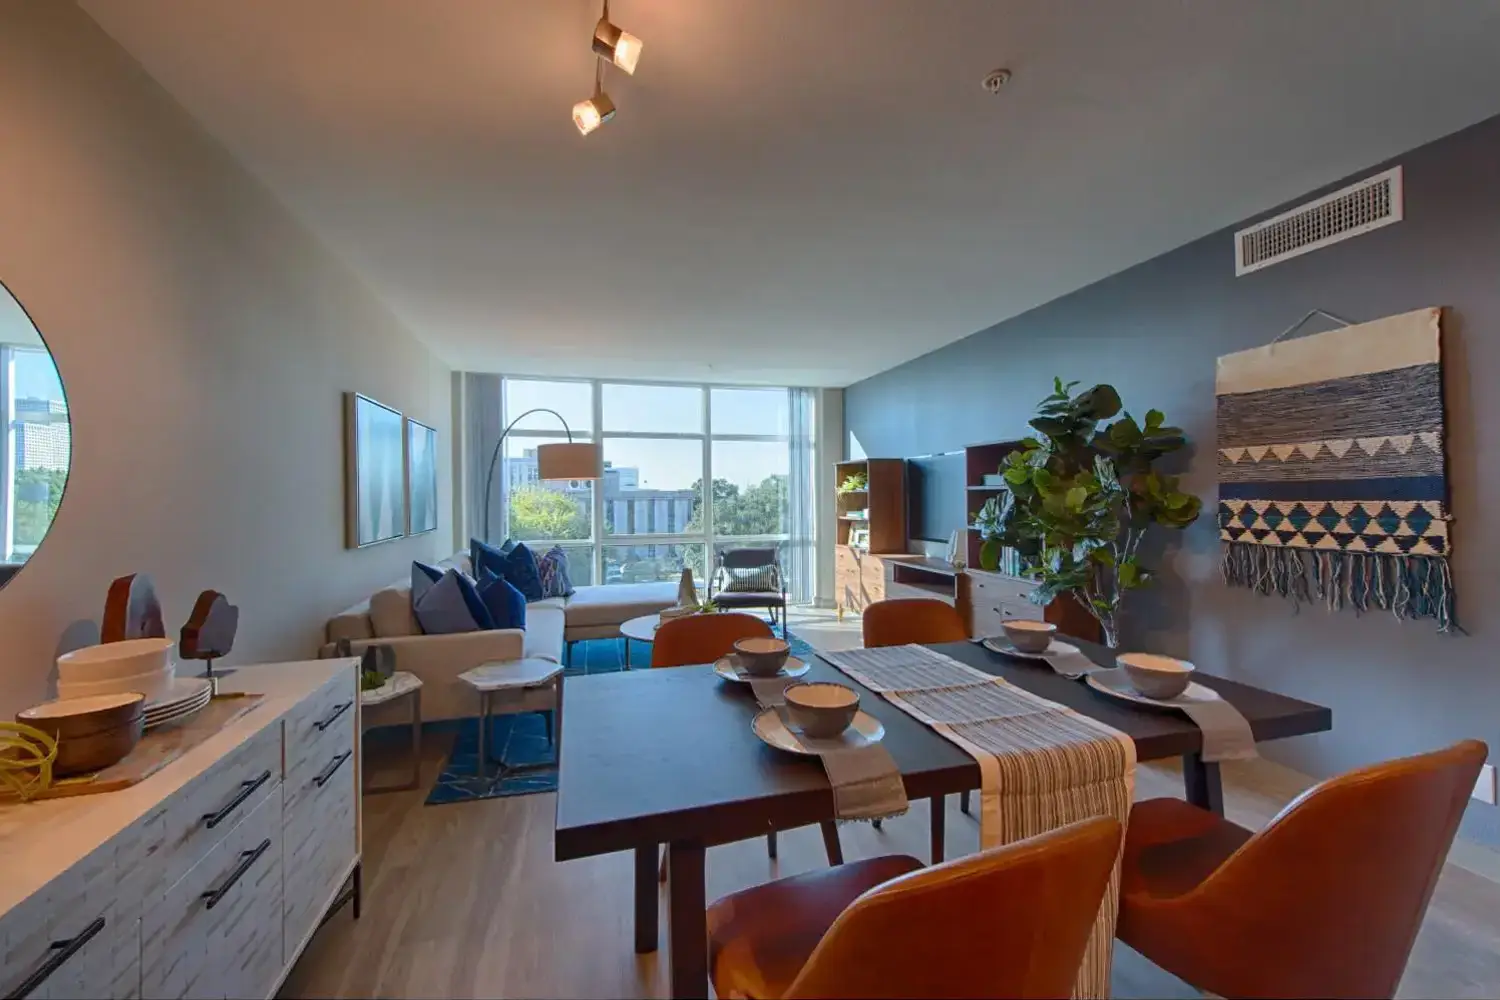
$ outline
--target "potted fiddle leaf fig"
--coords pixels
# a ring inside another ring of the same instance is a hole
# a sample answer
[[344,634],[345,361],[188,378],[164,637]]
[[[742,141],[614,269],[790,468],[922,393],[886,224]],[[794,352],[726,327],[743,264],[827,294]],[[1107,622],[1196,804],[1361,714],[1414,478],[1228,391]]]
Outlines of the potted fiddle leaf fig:
[[1148,410],[1142,423],[1123,410],[1115,387],[1103,383],[1073,396],[1076,384],[1054,379],[1054,391],[1040,403],[1038,415],[1029,422],[1035,433],[1007,455],[1000,469],[1008,488],[982,509],[975,523],[982,534],[981,567],[992,570],[998,566],[1004,549],[1014,550],[1024,575],[1038,581],[1030,599],[1044,605],[1062,595],[1072,595],[1099,621],[1107,646],[1117,647],[1122,602],[1129,592],[1148,585],[1156,573],[1141,563],[1140,544],[1153,525],[1181,531],[1199,517],[1201,499],[1181,491],[1178,476],[1162,474],[1152,467],[1159,459],[1184,447],[1186,440],[1182,429],[1167,425],[1160,410]]

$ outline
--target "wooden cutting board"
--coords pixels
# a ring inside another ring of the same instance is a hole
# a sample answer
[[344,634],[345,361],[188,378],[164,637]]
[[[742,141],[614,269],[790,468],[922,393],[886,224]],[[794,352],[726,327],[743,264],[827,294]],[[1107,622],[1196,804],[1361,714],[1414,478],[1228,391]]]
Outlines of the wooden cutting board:
[[70,797],[115,791],[137,784],[211,737],[258,706],[264,696],[257,694],[216,695],[202,710],[182,720],[165,724],[146,732],[131,753],[113,765],[93,774],[60,779],[32,797],[32,801]]

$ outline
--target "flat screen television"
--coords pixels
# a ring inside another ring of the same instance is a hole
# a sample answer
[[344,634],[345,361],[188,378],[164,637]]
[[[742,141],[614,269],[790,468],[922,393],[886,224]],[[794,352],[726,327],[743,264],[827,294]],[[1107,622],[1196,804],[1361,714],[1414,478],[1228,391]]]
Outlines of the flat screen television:
[[962,451],[907,458],[908,534],[910,538],[933,542],[946,543],[954,531],[965,527],[966,497],[965,455]]

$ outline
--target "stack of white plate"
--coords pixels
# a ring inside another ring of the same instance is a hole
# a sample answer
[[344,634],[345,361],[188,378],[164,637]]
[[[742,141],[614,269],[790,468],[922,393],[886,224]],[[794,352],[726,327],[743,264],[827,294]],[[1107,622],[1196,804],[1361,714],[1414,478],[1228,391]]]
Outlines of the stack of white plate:
[[58,657],[58,696],[64,699],[134,692],[143,693],[148,703],[166,694],[174,681],[175,667],[172,655],[176,644],[166,638],[144,638],[89,646]]
[[148,730],[167,723],[179,721],[192,715],[208,704],[212,697],[211,683],[205,678],[176,678],[164,694],[155,699],[148,699],[144,711],[144,728]]

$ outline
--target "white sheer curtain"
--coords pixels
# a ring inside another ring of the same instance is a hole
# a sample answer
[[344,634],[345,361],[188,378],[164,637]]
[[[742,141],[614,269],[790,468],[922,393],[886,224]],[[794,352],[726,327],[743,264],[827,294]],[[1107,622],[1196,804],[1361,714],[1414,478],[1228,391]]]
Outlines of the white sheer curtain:
[[788,578],[789,599],[796,603],[810,603],[814,597],[816,579],[815,508],[815,391],[807,388],[792,388],[788,390],[789,414],[789,460],[788,539],[784,551],[784,563]]

